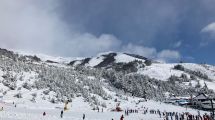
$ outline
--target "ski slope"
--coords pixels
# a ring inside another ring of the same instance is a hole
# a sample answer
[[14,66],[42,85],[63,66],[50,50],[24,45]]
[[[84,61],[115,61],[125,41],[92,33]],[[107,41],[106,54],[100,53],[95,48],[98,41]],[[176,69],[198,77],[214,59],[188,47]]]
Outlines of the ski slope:
[[[105,107],[103,112],[93,111],[89,104],[86,101],[85,103],[82,97],[76,97],[73,101],[73,102],[68,105],[69,110],[64,112],[64,114],[63,118],[60,118],[60,112],[63,108],[65,104],[53,104],[49,102],[41,100],[35,103],[25,100],[22,101],[15,99],[15,101],[10,100],[6,99],[0,103],[0,107],[4,107],[4,111],[0,111],[0,120],[60,120],[58,119],[67,120],[82,120],[82,117],[84,113],[86,116],[86,120],[111,120],[112,118],[115,120],[119,120],[120,116],[124,114],[124,112],[111,112],[112,106],[117,103],[115,103],[111,101],[107,101],[105,102],[109,103],[107,107],[106,109]],[[175,106],[158,102],[152,101],[142,102],[138,104],[136,104],[139,98],[133,98],[129,97],[127,101],[121,100],[120,105],[120,106],[123,110],[130,109],[138,109],[140,113],[135,113],[128,115],[130,116],[125,116],[125,120],[161,120],[164,118],[160,118],[159,115],[153,114],[143,114],[143,111],[144,107],[150,109],[163,111],[170,112],[177,112],[181,113],[185,112],[189,112],[195,115],[199,114],[198,113],[197,110],[192,109],[188,108],[188,109],[178,106]],[[46,116],[42,116],[43,112],[46,112]],[[199,113],[203,114],[206,112],[202,111]],[[15,105],[16,103],[16,107],[14,107]],[[12,103],[14,102],[15,104]]]

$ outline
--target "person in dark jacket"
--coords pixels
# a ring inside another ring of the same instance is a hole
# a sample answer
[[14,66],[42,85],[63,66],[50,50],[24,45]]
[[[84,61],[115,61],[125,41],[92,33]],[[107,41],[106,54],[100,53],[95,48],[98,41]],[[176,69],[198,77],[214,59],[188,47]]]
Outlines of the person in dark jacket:
[[124,116],[122,115],[120,119],[120,120],[124,120]]
[[83,120],[85,120],[85,114],[83,114]]
[[43,116],[46,116],[46,112],[43,112]]
[[63,111],[62,109],[60,116],[62,119],[63,117]]

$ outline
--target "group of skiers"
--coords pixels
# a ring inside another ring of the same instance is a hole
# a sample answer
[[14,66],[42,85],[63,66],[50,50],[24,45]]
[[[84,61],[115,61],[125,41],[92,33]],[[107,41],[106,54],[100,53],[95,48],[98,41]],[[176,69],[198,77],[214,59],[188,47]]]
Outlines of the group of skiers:
[[[97,112],[100,112],[100,109],[98,106],[92,110],[97,110]],[[103,108],[101,108],[101,112],[103,112]]]
[[[160,118],[163,118],[165,120],[213,120],[211,115],[206,114],[205,113],[202,117],[198,111],[198,115],[194,115],[188,112],[183,113],[173,112],[165,112],[167,111],[162,112],[159,110],[149,110],[149,113],[152,114],[158,114]],[[145,111],[145,115],[146,114],[148,109]]]
[[125,111],[125,115],[127,115],[127,116],[131,113],[136,113],[140,112],[136,109],[128,109],[126,110]]
[[187,113],[176,113],[178,112],[174,113],[175,112],[171,113],[166,113],[165,118],[165,120],[174,120],[172,119],[179,120],[213,120],[212,117],[206,114],[202,116],[200,115],[194,115],[190,113],[186,112]]
[[[205,113],[204,115],[200,115],[200,113],[198,110],[198,115],[194,115],[188,112],[181,113],[177,112],[165,112],[167,111],[162,112],[159,110],[150,109],[150,111],[148,108],[142,107],[143,108],[142,110],[138,109],[139,110],[135,109],[128,109],[123,112],[125,112],[125,116],[127,116],[131,113],[137,113],[141,111],[144,114],[149,114],[147,113],[152,114],[159,115],[160,118],[164,120],[213,120],[212,114],[210,115],[209,115]],[[124,116],[123,116],[119,119],[122,120],[123,120]]]

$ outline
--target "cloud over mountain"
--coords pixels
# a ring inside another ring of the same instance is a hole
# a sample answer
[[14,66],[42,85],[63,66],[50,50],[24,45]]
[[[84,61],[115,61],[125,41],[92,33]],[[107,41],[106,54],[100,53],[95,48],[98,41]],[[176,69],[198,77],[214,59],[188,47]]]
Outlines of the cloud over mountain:
[[[65,21],[62,17],[59,9],[62,9],[60,5],[60,1],[56,0],[50,0],[44,1],[40,0],[36,1],[30,0],[14,1],[2,0],[0,3],[0,14],[2,19],[0,19],[0,40],[1,44],[0,47],[23,50],[38,53],[43,53],[58,56],[92,56],[100,52],[110,51],[122,51],[139,54],[148,57],[152,58],[156,58],[160,57],[160,53],[156,49],[156,48],[139,45],[124,42],[124,40],[118,38],[113,34],[102,33],[98,35],[95,35],[87,31],[83,31],[79,25],[73,22],[69,23]],[[173,57],[178,57],[177,55]]]

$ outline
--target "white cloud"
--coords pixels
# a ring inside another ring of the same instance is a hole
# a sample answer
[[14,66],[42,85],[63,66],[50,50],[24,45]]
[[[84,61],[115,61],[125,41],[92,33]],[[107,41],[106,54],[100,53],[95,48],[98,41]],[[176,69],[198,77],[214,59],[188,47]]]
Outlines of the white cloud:
[[153,58],[155,57],[157,52],[155,48],[151,48],[142,46],[135,45],[130,43],[127,45],[122,47],[122,51],[125,52],[137,54],[141,55],[146,57]]
[[163,50],[157,54],[157,58],[161,60],[166,61],[179,60],[180,58],[180,53],[178,51],[170,50]]
[[68,25],[61,20],[57,13],[57,0],[45,0],[47,1],[39,0],[36,1],[32,0],[23,0],[19,1],[1,0],[0,3],[0,13],[1,17],[0,22],[0,43],[1,41],[0,47],[12,49],[17,49],[37,53],[43,53],[52,55],[73,56],[88,56],[93,55],[97,53],[109,50],[114,50],[119,47],[120,41],[112,35],[104,34],[99,36],[95,36],[89,33],[82,33],[78,31],[76,25],[72,25],[74,28],[68,28]]
[[180,59],[181,57],[180,53],[177,51],[171,50],[165,49],[167,50],[163,50],[159,52],[154,48],[147,47],[143,46],[136,45],[129,43],[128,45],[124,46],[123,45],[122,51],[125,52],[137,54],[153,59],[160,60],[158,61],[170,62],[175,61]]
[[200,31],[202,32],[208,32],[214,34],[215,34],[215,22],[214,22],[210,24],[205,27]]
[[114,35],[106,34],[101,34],[100,36],[96,36],[89,33],[83,33],[77,30],[77,25],[69,25],[70,27],[68,29],[68,25],[62,21],[58,15],[56,10],[58,5],[57,0],[36,0],[23,0],[19,1],[1,0],[0,3],[0,13],[1,17],[0,22],[0,47],[12,49],[17,49],[33,53],[41,53],[53,55],[72,56],[91,56],[101,52],[110,51],[120,51],[138,54],[142,55],[146,57],[157,59],[157,58],[161,58],[169,61],[178,58],[180,54],[175,51],[166,50],[166,51],[159,52],[154,48],[142,46],[131,44],[123,45]]
[[100,52],[105,52],[110,50],[111,49],[115,50],[119,48],[121,43],[115,36],[107,34],[102,34],[101,36],[97,37],[93,35],[88,33],[83,33],[85,34],[79,34],[72,36],[72,40],[70,40],[64,43],[63,48],[68,51],[63,51],[61,52],[66,52],[73,53],[74,56],[85,56],[94,55]]
[[201,30],[202,36],[202,40],[200,44],[201,47],[207,46],[209,43],[215,41],[215,22],[214,22],[210,24],[205,27]]

